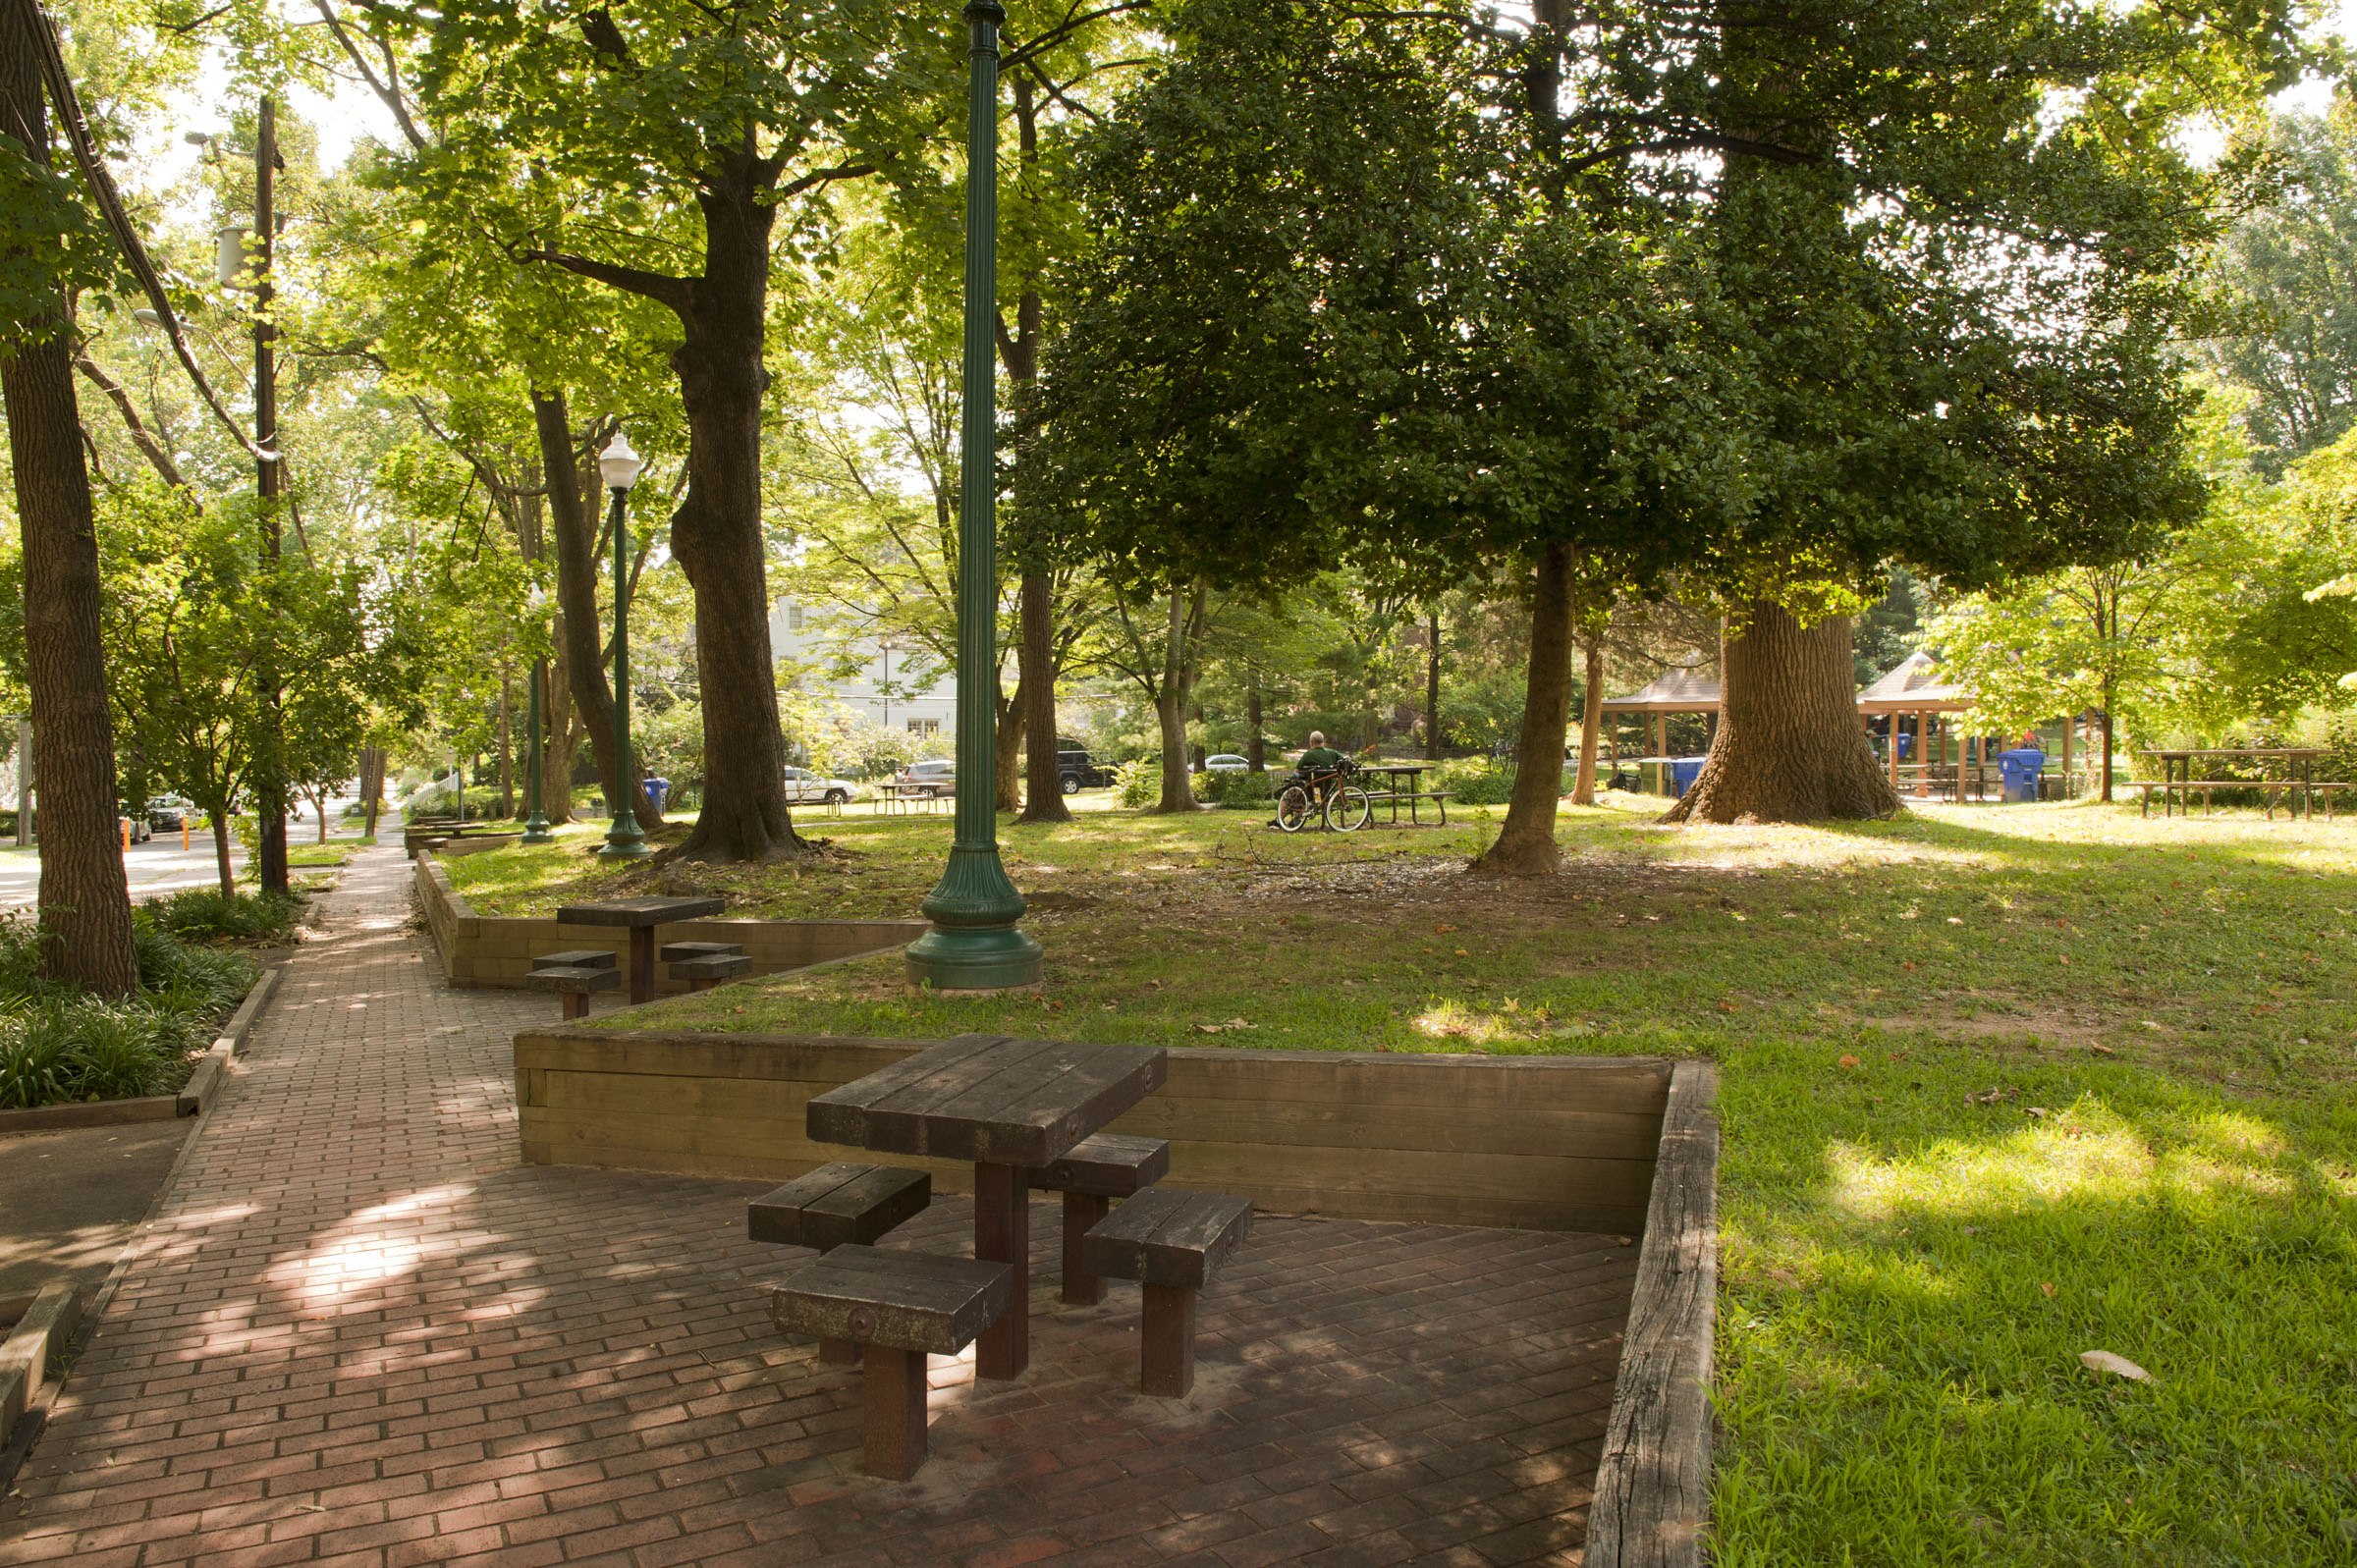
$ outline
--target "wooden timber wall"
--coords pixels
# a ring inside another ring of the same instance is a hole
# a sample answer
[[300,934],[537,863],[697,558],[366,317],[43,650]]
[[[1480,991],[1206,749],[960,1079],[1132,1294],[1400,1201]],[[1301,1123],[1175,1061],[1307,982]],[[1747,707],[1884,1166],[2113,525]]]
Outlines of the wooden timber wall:
[[[535,956],[561,950],[597,948],[627,955],[628,932],[620,928],[564,925],[552,918],[480,917],[452,886],[438,856],[423,849],[417,854],[413,879],[416,897],[449,983],[456,987],[521,988]],[[663,941],[722,941],[739,943],[751,960],[750,974],[770,974],[904,946],[929,928],[923,920],[696,920],[661,927]],[[685,992],[686,983],[672,980],[664,966],[657,965],[656,989],[659,994]]]
[[[1171,1140],[1172,1186],[1238,1193],[1270,1213],[1638,1234],[1644,1229],[1672,1064],[1659,1058],[1439,1055],[1172,1048],[1166,1086],[1113,1124],[1112,1130]],[[847,1153],[806,1138],[803,1107],[811,1096],[867,1074],[931,1042],[834,1037],[611,1030],[555,1024],[515,1037],[522,1149],[526,1161],[783,1181]],[[933,1170],[938,1191],[970,1191],[969,1167],[911,1161]]]

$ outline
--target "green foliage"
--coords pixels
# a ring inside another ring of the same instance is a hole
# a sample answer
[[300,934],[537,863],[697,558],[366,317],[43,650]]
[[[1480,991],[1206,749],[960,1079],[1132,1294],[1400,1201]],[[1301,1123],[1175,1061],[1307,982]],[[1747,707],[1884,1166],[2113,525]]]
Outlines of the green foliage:
[[178,1083],[192,1053],[208,1043],[211,1027],[251,986],[259,969],[242,954],[191,946],[158,920],[158,903],[140,905],[134,922],[140,988],[138,996],[118,1000],[88,997],[43,977],[38,962],[39,928],[18,918],[0,922],[0,1108],[132,1097],[165,1092]]
[[1113,801],[1121,809],[1141,810],[1154,805],[1160,798],[1163,767],[1157,756],[1136,758],[1120,764],[1114,770]]
[[1494,805],[1507,803],[1510,797],[1514,772],[1510,765],[1503,766],[1491,760],[1475,758],[1445,762],[1424,776],[1430,788],[1453,791],[1455,803],[1467,805]]
[[141,903],[136,912],[161,930],[184,942],[282,942],[290,936],[304,907],[299,898],[244,891],[225,892],[210,888],[192,888]]
[[[1255,809],[1272,800],[1282,774],[1265,771],[1259,772],[1207,772],[1196,776],[1195,795],[1207,803],[1224,809]],[[1159,779],[1154,784],[1155,799],[1159,797]]]

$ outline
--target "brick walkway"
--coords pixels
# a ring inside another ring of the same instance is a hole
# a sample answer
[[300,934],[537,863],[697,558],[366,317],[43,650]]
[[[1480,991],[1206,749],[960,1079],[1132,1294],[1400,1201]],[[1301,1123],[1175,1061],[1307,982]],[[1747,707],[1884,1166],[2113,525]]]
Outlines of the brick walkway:
[[[1211,1565],[1575,1562],[1635,1252],[1590,1236],[1268,1218],[1202,1305],[1200,1381],[1184,1403],[1135,1393],[1135,1287],[1093,1309],[1055,1306],[1052,1281],[1035,1285],[1034,1367],[1019,1382],[976,1386],[967,1362],[934,1362],[933,1463],[908,1487],[858,1474],[859,1381],[778,1338],[755,1286],[784,1256],[742,1240],[742,1202],[758,1185],[518,1164],[507,1037],[552,1007],[538,995],[445,990],[421,942],[404,932],[406,862],[384,849],[357,861],[328,912],[332,939],[303,948],[254,1036],[246,1068],[203,1127],[143,1256],[132,1267],[0,1518],[0,1564],[74,1559],[78,1568],[175,1563],[873,1565],[1199,1562]],[[946,1199],[894,1241],[953,1249],[971,1223],[963,1202]],[[1043,1203],[1032,1221],[1042,1275],[1053,1274],[1054,1211]]]

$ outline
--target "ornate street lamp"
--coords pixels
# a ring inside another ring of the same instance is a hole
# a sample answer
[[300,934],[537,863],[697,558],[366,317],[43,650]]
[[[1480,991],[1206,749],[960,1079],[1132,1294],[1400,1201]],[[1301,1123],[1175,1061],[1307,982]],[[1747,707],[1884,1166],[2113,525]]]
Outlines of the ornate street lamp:
[[634,795],[638,786],[630,742],[630,694],[627,622],[628,612],[628,538],[626,524],[626,496],[644,464],[619,429],[598,460],[601,480],[611,493],[610,524],[614,540],[614,685],[616,792],[606,841],[596,854],[601,859],[627,859],[642,857],[652,853],[634,819]]
[[1025,903],[1004,871],[995,839],[995,725],[993,676],[996,667],[995,444],[996,188],[998,31],[1006,14],[998,0],[973,0],[962,11],[970,29],[967,222],[962,374],[956,812],[954,839],[945,874],[920,907],[934,925],[905,950],[906,979],[941,992],[990,992],[1039,986],[1044,969],[1041,946],[1017,927]]
[[[544,812],[543,785],[543,718],[545,659],[535,655],[531,666],[529,681],[529,762],[528,773],[529,814],[520,842],[525,844],[540,844],[555,841]],[[530,597],[534,622],[538,622],[547,597],[544,589],[535,586]]]

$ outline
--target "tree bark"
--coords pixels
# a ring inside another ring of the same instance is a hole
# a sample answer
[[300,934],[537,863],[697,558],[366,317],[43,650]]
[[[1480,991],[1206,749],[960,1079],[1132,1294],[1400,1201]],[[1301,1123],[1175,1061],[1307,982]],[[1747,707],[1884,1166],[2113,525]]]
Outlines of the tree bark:
[[2106,803],[2112,803],[2114,796],[2113,757],[2114,753],[2113,681],[2108,676],[2103,680],[2102,691],[2104,706],[2101,716],[2101,726],[2104,747],[2101,772],[2101,800]]
[[1579,639],[1584,658],[1584,691],[1578,765],[1575,785],[1571,798],[1574,805],[1591,806],[1596,805],[1596,772],[1602,715],[1602,688],[1604,674],[1603,635],[1601,631]]
[[1053,643],[1052,579],[1047,572],[1025,569],[1021,574],[1018,600],[1020,634],[1018,688],[1025,706],[1025,796],[1021,824],[1069,822],[1072,816],[1063,797],[1055,700],[1056,672]]
[[1257,774],[1265,772],[1265,742],[1263,732],[1264,720],[1261,689],[1255,682],[1248,686],[1246,695],[1248,734],[1245,753],[1249,772]]
[[[1170,591],[1163,676],[1155,698],[1163,763],[1160,800],[1154,809],[1159,813],[1185,813],[1199,809],[1192,795],[1184,719],[1192,684],[1188,656],[1189,622],[1187,596],[1184,590],[1176,586]],[[1197,588],[1194,597],[1198,609],[1204,592]]]
[[1567,544],[1549,545],[1535,565],[1530,647],[1526,677],[1526,702],[1519,734],[1516,770],[1507,818],[1498,840],[1467,869],[1480,875],[1532,876],[1553,873],[1559,858],[1555,828],[1568,717],[1573,622],[1571,550]]
[[1850,621],[1838,616],[1807,627],[1773,600],[1747,604],[1723,640],[1723,694],[1721,722],[1700,774],[1688,792],[1661,819],[1666,822],[1802,822],[1873,819],[1895,813],[1900,802],[1879,766],[1857,717]]
[[[994,696],[995,738],[993,759],[995,811],[1014,812],[1021,810],[1020,779],[1022,758],[1021,748],[1027,718],[1022,686],[1019,677],[1015,691],[1010,696]],[[998,673],[993,671],[994,685],[998,683]]]
[[694,860],[752,861],[807,854],[808,846],[795,831],[784,789],[785,749],[776,697],[761,503],[761,405],[771,378],[762,363],[775,205],[769,201],[780,164],[741,152],[729,154],[698,196],[706,237],[705,273],[691,282],[679,310],[686,336],[670,359],[680,381],[689,436],[687,491],[672,517],[672,547],[693,590],[698,676],[705,721],[703,795],[698,819],[678,855]]
[[512,673],[503,662],[498,709],[498,772],[501,800],[501,819],[513,819],[517,817],[514,785],[512,715],[511,693],[513,684]]
[[1441,677],[1441,624],[1439,612],[1436,607],[1429,614],[1427,629],[1428,643],[1425,719],[1426,760],[1433,763],[1440,761],[1442,744],[1439,717]]
[[219,810],[208,810],[207,815],[213,836],[216,854],[216,869],[220,891],[225,897],[235,897],[236,891],[229,847],[229,819],[227,813]]
[[543,710],[543,814],[553,828],[573,822],[573,784],[576,715],[571,705],[571,686],[565,655],[563,618],[561,613],[557,616],[555,656],[544,662]]
[[[39,790],[40,851],[38,890],[41,968],[51,977],[107,997],[134,994],[138,986],[128,887],[121,851],[112,724],[100,631],[101,587],[90,492],[74,385],[66,303],[61,292],[43,301],[42,318],[10,324],[18,340],[0,358],[0,398],[4,396],[23,555],[27,666]],[[46,162],[48,137],[33,27],[46,25],[37,7],[19,3],[0,12],[0,130],[25,137],[27,154]],[[55,258],[18,254],[0,259],[35,276]]]
[[[600,559],[594,490],[589,490],[576,454],[564,391],[531,393],[557,556],[558,632],[572,698],[578,707],[597,764],[607,800],[630,799],[641,831],[651,833],[661,826],[642,790],[623,788],[616,766],[611,686],[602,655],[597,601]],[[569,748],[563,789],[568,802],[572,788]],[[551,714],[563,714],[566,709],[552,701]]]

